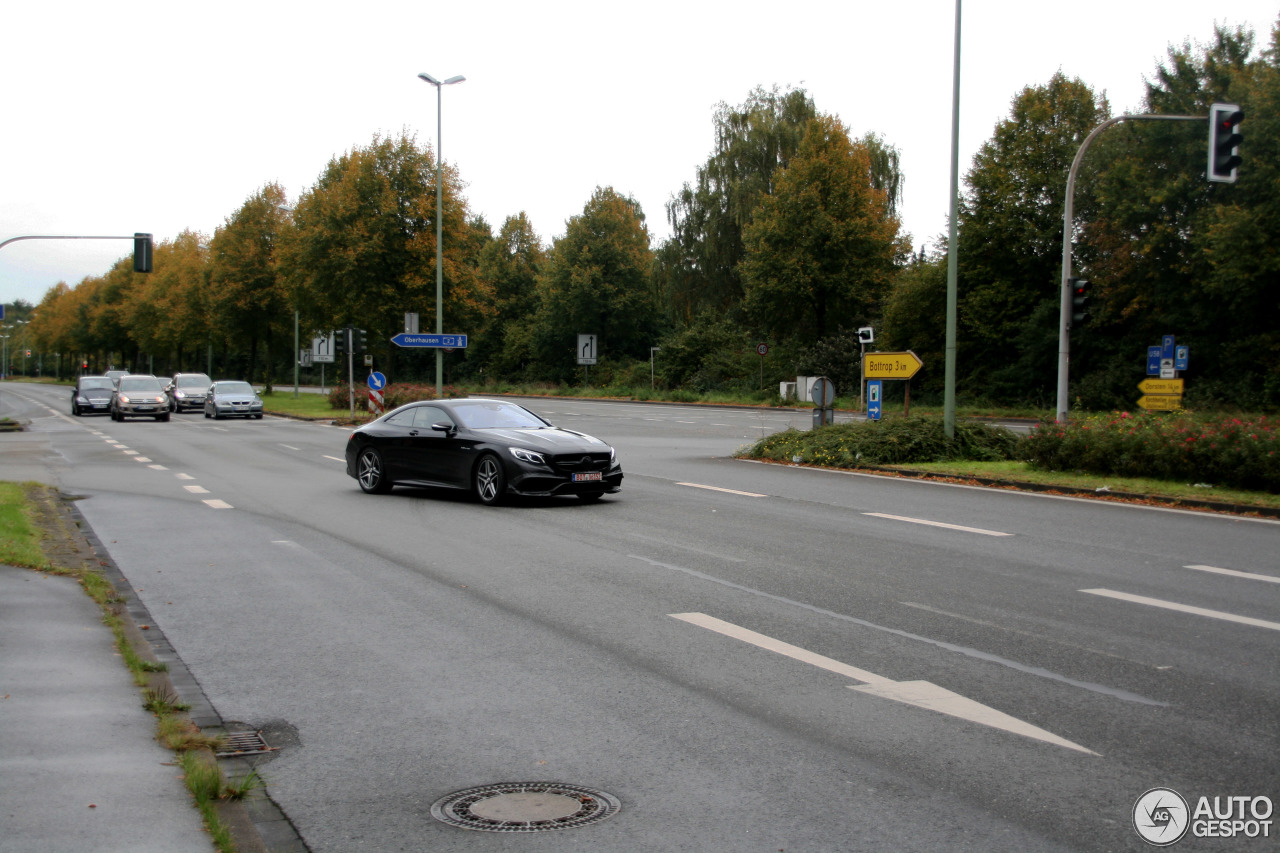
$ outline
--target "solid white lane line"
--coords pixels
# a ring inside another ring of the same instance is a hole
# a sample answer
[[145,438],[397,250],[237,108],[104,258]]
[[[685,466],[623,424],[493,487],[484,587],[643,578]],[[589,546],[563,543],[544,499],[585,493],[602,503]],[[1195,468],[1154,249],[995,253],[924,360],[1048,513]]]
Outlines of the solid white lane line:
[[345,463],[345,459],[326,455],[322,457],[331,460]]
[[743,496],[756,497],[767,497],[767,495],[707,485],[684,482],[678,482],[677,485],[702,489]]
[[281,444],[280,446],[284,447],[284,448],[296,451],[300,449],[299,448],[285,444]]
[[1189,565],[1184,568],[1246,579],[1254,580],[1273,583],[1280,583],[1280,577],[1275,576],[1258,574],[1239,571],[1202,565]]
[[1162,600],[1100,588],[1080,590],[1080,592],[1145,605],[1263,628],[1280,631],[1280,623],[1274,622]]
[[785,656],[866,683],[859,685],[848,685],[849,689],[944,714],[1084,753],[1098,755],[1091,750],[985,705],[926,681],[895,682],[890,679],[843,663],[702,613],[670,614],[675,618]]
[[876,512],[865,512],[864,515],[936,527],[997,537],[1007,537],[1015,534],[958,525],[916,518],[900,516]]

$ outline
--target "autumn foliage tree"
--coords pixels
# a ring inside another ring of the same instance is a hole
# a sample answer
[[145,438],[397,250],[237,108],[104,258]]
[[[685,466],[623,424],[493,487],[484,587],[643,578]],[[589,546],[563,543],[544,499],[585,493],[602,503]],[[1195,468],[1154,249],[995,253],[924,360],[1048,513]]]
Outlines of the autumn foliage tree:
[[763,196],[744,234],[745,254],[742,265],[747,313],[759,327],[780,337],[821,339],[842,325],[853,327],[878,314],[895,268],[909,248],[899,234],[899,220],[892,214],[888,192],[873,186],[871,157],[866,145],[853,142],[839,119],[822,115],[810,121],[801,142],[788,167],[780,172],[773,192]]

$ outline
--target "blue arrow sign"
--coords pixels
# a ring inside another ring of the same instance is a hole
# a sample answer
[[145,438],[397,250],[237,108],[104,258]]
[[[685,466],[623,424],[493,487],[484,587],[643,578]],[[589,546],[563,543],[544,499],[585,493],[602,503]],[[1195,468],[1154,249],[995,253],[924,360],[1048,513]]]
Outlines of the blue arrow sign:
[[375,371],[370,374],[368,378],[368,386],[373,390],[380,390],[384,388],[386,384],[385,376],[381,373]]
[[867,381],[867,415],[868,419],[877,421],[881,419],[882,411],[882,380],[876,379]]
[[1160,372],[1160,364],[1162,356],[1162,346],[1148,346],[1146,374],[1150,376],[1159,376]]
[[412,348],[448,348],[463,349],[467,348],[467,336],[456,334],[419,334],[401,333],[392,337],[390,341],[397,346]]

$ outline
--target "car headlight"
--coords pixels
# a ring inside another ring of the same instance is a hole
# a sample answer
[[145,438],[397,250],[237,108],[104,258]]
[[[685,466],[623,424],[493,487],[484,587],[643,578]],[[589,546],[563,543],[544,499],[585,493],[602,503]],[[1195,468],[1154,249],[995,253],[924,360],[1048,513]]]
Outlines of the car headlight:
[[122,395],[119,398],[120,402],[127,404],[131,402],[130,398],[126,396]]
[[534,464],[546,465],[546,462],[541,453],[520,448],[509,448],[510,453],[516,458],[522,461]]
[[179,399],[183,399],[187,396],[186,392],[180,391],[175,391],[174,393],[175,397]]

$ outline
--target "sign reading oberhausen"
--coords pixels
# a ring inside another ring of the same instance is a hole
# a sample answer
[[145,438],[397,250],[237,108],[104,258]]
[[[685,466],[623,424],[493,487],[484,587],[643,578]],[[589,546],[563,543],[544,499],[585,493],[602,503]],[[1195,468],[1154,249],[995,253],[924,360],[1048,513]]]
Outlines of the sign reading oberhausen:
[[390,341],[399,347],[420,348],[444,348],[463,349],[467,348],[467,335],[455,334],[419,334],[401,333],[392,337]]

